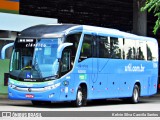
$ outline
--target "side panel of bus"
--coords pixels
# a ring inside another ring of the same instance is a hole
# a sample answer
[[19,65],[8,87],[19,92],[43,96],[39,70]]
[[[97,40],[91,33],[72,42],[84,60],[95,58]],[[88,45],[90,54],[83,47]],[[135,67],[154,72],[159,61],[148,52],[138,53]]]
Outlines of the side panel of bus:
[[[76,75],[75,79],[76,83],[74,84],[86,83],[88,88],[88,99],[93,99],[114,98],[131,97],[133,92],[134,84],[138,84],[140,88],[140,96],[148,96],[157,93],[157,80],[158,70],[157,71],[158,62],[157,64],[158,59],[156,59],[157,55],[153,53],[157,49],[152,50],[153,47],[149,47],[151,53],[152,51],[152,55],[150,55],[146,49],[146,45],[148,45],[147,41],[133,40],[129,39],[125,39],[114,36],[109,36],[102,34],[95,36],[93,34],[88,33],[84,34],[84,38],[81,49],[79,49],[80,52],[79,57],[85,58],[77,62],[75,71]],[[155,47],[157,47],[157,43],[154,43]],[[103,47],[107,48],[103,52]],[[105,45],[100,47],[100,44]],[[97,39],[95,43],[95,38]],[[152,57],[153,58],[149,58],[149,56]],[[108,45],[113,45],[111,46]]]

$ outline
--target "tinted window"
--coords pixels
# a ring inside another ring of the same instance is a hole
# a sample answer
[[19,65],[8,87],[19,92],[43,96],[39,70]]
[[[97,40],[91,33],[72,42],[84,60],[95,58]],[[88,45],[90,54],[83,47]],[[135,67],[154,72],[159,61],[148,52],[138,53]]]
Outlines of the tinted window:
[[147,60],[151,60],[156,61],[158,60],[158,48],[156,43],[151,42],[147,42]]
[[146,41],[139,41],[139,56],[140,60],[146,60],[147,58],[147,54]]
[[127,59],[135,59],[136,57],[136,44],[134,40],[126,39],[124,41],[124,49],[123,54],[124,52],[124,58]]
[[120,59],[122,58],[122,51],[123,43],[123,39],[119,38],[119,39],[114,37],[110,37],[110,56],[111,58]]
[[89,35],[84,35],[84,38],[81,50],[80,57],[81,60],[92,57],[92,42],[93,36]]
[[110,39],[109,41],[108,37],[99,36],[99,57],[102,58],[110,58]]
[[79,44],[80,36],[81,38],[81,33],[77,33],[75,34],[71,34],[67,36],[65,42],[68,42],[73,43],[73,46],[70,47],[71,51],[71,60],[73,64],[74,62],[77,50]]
[[146,41],[136,41],[137,51],[137,59],[140,60],[146,60],[147,58],[147,52],[146,45]]

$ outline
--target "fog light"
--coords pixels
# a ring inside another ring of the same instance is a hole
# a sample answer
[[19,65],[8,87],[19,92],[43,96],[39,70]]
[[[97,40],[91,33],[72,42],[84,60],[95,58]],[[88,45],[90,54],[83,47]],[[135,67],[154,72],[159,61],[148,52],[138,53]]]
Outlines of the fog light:
[[10,92],[9,91],[9,96],[13,96],[14,95]]
[[52,94],[50,94],[49,97],[50,98],[54,97],[54,93]]

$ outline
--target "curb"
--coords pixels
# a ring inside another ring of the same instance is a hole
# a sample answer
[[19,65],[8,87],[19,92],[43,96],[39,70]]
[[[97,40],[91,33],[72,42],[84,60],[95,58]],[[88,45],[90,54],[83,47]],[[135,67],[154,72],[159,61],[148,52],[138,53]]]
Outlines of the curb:
[[0,99],[8,99],[8,94],[0,94]]
[[[8,94],[0,94],[0,99],[8,99]],[[154,95],[150,96],[147,97],[160,97],[160,92]]]

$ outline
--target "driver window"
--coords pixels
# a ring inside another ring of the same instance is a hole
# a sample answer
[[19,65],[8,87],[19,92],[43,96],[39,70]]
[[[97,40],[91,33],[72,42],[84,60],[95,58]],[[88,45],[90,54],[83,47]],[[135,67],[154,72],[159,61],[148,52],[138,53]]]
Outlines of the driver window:
[[78,46],[81,35],[81,33],[74,33],[76,34],[71,34],[67,36],[65,42],[73,43],[73,46],[70,46],[71,52],[71,59],[72,65],[73,65],[75,58]]

